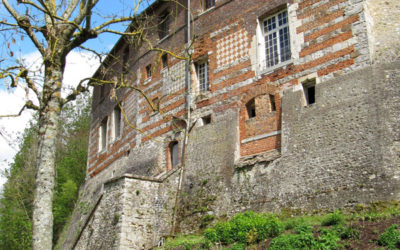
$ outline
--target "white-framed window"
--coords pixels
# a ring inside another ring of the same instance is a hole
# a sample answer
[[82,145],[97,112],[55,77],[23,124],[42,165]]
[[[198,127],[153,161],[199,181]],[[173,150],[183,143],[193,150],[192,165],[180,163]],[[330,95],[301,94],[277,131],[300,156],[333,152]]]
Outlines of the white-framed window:
[[289,26],[288,11],[285,9],[275,14],[270,16],[263,20],[261,24],[262,32],[264,40],[264,54],[261,56],[263,59],[265,67],[268,68],[278,65],[287,61],[291,59],[291,52],[290,39]]
[[121,117],[121,110],[119,106],[116,106],[113,111],[113,140],[115,140],[121,136]]
[[99,152],[105,149],[107,145],[107,122],[108,120],[106,116],[102,121],[99,128]]
[[197,63],[196,64],[196,73],[197,75],[199,92],[204,92],[209,91],[209,68],[208,61],[202,61]]

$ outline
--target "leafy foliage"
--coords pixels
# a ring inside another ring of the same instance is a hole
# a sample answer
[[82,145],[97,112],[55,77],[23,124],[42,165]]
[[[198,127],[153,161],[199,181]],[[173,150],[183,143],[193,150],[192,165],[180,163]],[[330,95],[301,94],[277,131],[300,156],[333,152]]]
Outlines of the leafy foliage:
[[[0,249],[32,249],[32,212],[35,181],[36,156],[38,143],[36,118],[34,119],[21,137],[20,149],[9,169],[5,174],[7,178],[3,191],[3,195],[0,201]],[[59,233],[67,221],[76,201],[79,187],[83,182],[85,177],[86,160],[87,154],[90,113],[89,99],[87,96],[79,100],[75,106],[71,105],[66,106],[63,111],[63,119],[64,123],[59,125],[60,133],[59,142],[56,149],[57,159],[57,172],[55,193],[53,202],[54,222],[54,239],[56,240]]]
[[23,138],[20,144],[20,151],[15,155],[14,160],[9,169],[5,174],[8,179],[3,188],[3,196],[0,201],[0,249],[31,249],[32,233],[31,235],[32,221],[31,213],[33,204],[34,183],[37,145],[37,126],[33,121],[29,128],[24,131]]
[[277,217],[271,214],[257,214],[251,211],[245,212],[237,215],[227,222],[219,222],[214,227],[206,229],[204,233],[205,237],[212,242],[220,242],[226,245],[228,245],[234,242],[238,242],[244,244],[250,244],[262,241],[268,237],[273,237],[278,235],[282,232],[284,227],[282,222],[279,221]]
[[[228,221],[220,221],[212,227],[205,230],[203,236],[196,236],[205,239],[202,244],[191,245],[192,249],[261,249],[307,249],[348,249],[360,245],[368,245],[367,248],[374,247],[378,249],[400,249],[400,231],[395,224],[385,230],[377,241],[371,239],[369,242],[360,242],[361,234],[362,233],[363,238],[371,232],[364,225],[365,214],[375,213],[374,218],[380,218],[384,220],[398,215],[400,210],[400,203],[397,201],[390,202],[377,202],[370,205],[356,206],[353,210],[337,211],[327,214],[298,215],[287,214],[287,211],[276,216],[269,214],[256,214],[250,211],[236,215],[235,217]],[[255,225],[265,225],[269,228],[279,228],[279,230],[275,230],[270,231],[265,228],[261,228]],[[275,232],[267,234],[266,238],[260,237],[259,232],[266,232]],[[175,239],[168,239],[166,244],[174,245]],[[163,249],[185,249],[180,245],[175,248],[160,248]],[[266,220],[266,219],[275,223],[259,223]],[[376,229],[375,235],[380,232]],[[383,225],[388,222],[382,221]],[[276,227],[270,225],[280,225]],[[180,236],[186,238],[190,236]]]
[[304,223],[297,226],[295,229],[296,234],[283,234],[279,236],[272,240],[270,245],[270,249],[338,249],[339,245],[338,243],[340,239],[336,231],[329,229],[321,229],[319,238],[315,238],[313,234],[313,228],[309,225]]
[[384,233],[382,233],[378,239],[378,243],[379,245],[388,247],[388,249],[398,249],[400,246],[400,233],[398,229],[398,225],[394,224],[392,225],[386,229]]
[[321,224],[323,226],[339,225],[340,224],[344,221],[344,217],[341,211],[339,210],[337,210],[332,213],[328,214],[323,220]]

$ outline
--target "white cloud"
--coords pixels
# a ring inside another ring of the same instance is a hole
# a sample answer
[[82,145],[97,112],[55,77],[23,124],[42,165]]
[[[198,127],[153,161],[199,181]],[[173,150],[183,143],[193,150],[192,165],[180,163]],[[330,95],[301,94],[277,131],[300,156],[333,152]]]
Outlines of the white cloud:
[[[6,169],[16,153],[19,145],[17,140],[18,136],[22,134],[32,116],[33,112],[28,110],[24,112],[21,116],[13,118],[0,118],[0,169],[2,173]],[[68,54],[63,83],[67,89],[77,85],[81,79],[92,76],[99,64],[99,61],[86,53],[72,52]],[[9,114],[17,114],[27,99],[35,99],[33,94],[31,91],[28,96],[23,88],[16,88],[15,90],[9,91],[0,89],[0,115]],[[25,63],[31,68],[39,69],[41,66],[41,61],[39,53],[32,53],[25,56],[24,59]],[[68,91],[64,87],[63,92],[63,96],[66,96]],[[0,186],[2,186],[5,181],[3,177],[0,180]],[[37,103],[36,99],[34,103]]]

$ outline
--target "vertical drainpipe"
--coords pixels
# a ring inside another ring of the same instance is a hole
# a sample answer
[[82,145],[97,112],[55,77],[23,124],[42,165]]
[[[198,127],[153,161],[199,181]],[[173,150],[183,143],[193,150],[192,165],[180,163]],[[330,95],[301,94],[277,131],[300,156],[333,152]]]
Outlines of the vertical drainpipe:
[[191,0],[188,0],[188,7],[187,28],[187,41],[186,58],[187,56],[185,69],[186,71],[186,78],[185,76],[186,83],[186,87],[187,91],[186,96],[186,102],[187,116],[186,127],[185,134],[186,132],[185,139],[185,146],[187,143],[188,134],[187,136],[190,126],[191,116],[191,112],[190,108],[191,104],[191,75],[190,77],[191,51],[191,12],[190,8]]
[[185,72],[186,98],[186,112],[187,110],[186,125],[184,135],[184,139],[182,148],[181,153],[181,168],[176,196],[171,231],[171,235],[175,235],[177,227],[176,226],[177,215],[179,204],[180,193],[181,193],[185,169],[185,150],[187,145],[188,139],[188,135],[190,127],[191,116],[191,112],[190,108],[191,104],[191,84],[190,69],[191,57],[190,52],[191,48],[191,33],[190,29],[191,25],[191,13],[190,8],[191,4],[191,0],[188,0],[187,3],[187,36],[186,55]]

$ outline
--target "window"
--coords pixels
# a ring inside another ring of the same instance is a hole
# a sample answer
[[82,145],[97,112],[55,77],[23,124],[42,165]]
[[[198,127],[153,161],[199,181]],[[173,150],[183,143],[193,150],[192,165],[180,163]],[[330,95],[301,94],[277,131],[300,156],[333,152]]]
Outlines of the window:
[[202,92],[209,91],[209,70],[208,63],[206,60],[205,62],[197,63],[196,65],[196,69],[199,86],[199,91]]
[[122,57],[123,61],[122,62],[123,72],[124,74],[128,73],[128,67],[129,51],[129,47],[126,47],[123,52],[123,56]]
[[161,60],[162,58],[162,68],[164,69],[168,67],[168,55],[167,54],[163,54]]
[[270,111],[276,111],[276,106],[275,99],[274,95],[269,94],[271,95],[269,95],[270,107]]
[[215,0],[204,0],[204,4],[205,10],[206,10],[215,6]]
[[290,40],[289,33],[289,23],[287,10],[284,10],[264,20],[262,25],[265,44],[265,53],[266,67],[271,67],[277,65],[286,61],[291,58]]
[[251,100],[247,102],[246,107],[248,120],[249,119],[256,117],[256,113],[255,98],[251,99]]
[[114,108],[113,115],[113,138],[114,140],[120,137],[121,135],[121,110],[119,106],[118,106]]
[[302,83],[304,92],[304,94],[306,102],[306,106],[311,104],[315,103],[316,99],[315,92],[316,79],[315,78],[306,81]]
[[105,117],[102,121],[100,125],[99,134],[99,151],[101,151],[106,148],[107,142],[107,117]]
[[175,167],[179,164],[179,145],[177,141],[173,141],[169,144],[168,149],[168,155],[167,170],[170,170]]
[[151,71],[151,64],[150,64],[146,66],[146,79],[150,79],[151,77],[152,72]]
[[159,24],[159,38],[162,39],[168,35],[169,33],[169,13],[166,11],[160,15]]
[[211,121],[211,115],[206,115],[208,116],[205,116],[201,118],[203,126],[211,123],[212,119]]

